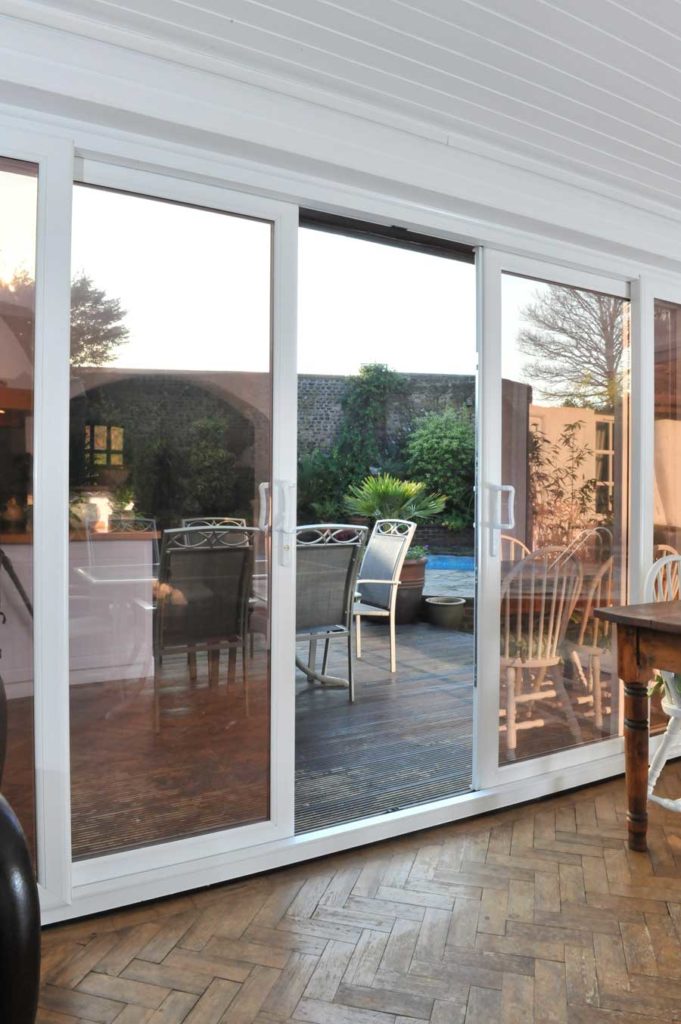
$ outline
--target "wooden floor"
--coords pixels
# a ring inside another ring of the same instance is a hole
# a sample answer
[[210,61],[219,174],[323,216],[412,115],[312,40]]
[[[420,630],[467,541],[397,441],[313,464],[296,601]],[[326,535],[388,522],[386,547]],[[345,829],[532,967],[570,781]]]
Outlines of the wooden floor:
[[[624,780],[620,779],[573,793],[184,896],[44,931],[44,980],[38,1024],[278,1024],[285,1021],[324,1024],[638,1024],[681,1020],[681,817],[652,806],[649,854],[633,854],[625,846]],[[681,769],[676,763],[666,769],[662,786],[670,794],[681,794]]]
[[[220,687],[208,688],[206,666],[200,659],[198,687],[189,687],[186,657],[166,666],[160,731],[154,729],[152,679],[74,686],[71,695],[72,827],[74,857],[82,858],[263,819],[268,813],[269,712],[266,655],[258,649],[250,662],[249,709],[245,703],[237,666],[236,685],[228,686],[223,662]],[[446,631],[424,623],[398,627],[398,672],[390,675],[386,626],[365,624],[363,659],[356,662],[356,704],[349,705],[346,691],[310,686],[301,672],[296,677],[296,831],[301,832],[375,815],[464,791],[470,787],[473,720],[474,648],[472,633]],[[30,700],[10,701],[9,750],[3,786],[33,842],[33,786]],[[518,758],[532,756],[576,743],[559,703],[538,700],[531,712],[543,726],[519,731]],[[570,690],[579,719],[579,742],[588,742],[610,732],[609,719],[600,732],[595,728],[591,705],[578,705],[575,690]],[[343,642],[336,641],[329,671],[345,672]],[[505,732],[500,732],[500,754],[504,756]]]

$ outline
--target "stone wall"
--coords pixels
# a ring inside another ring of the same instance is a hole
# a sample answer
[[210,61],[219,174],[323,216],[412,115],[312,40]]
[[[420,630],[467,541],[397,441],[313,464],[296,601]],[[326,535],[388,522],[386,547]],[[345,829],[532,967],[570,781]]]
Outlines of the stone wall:
[[[406,374],[400,375],[409,383],[404,395],[397,396],[388,403],[386,422],[387,434],[398,437],[408,432],[415,418],[424,413],[445,408],[452,405],[473,407],[475,398],[475,377],[466,375]],[[348,376],[300,375],[298,379],[298,444],[300,453],[310,452],[317,448],[328,451],[335,443],[343,417],[342,400],[347,387]]]

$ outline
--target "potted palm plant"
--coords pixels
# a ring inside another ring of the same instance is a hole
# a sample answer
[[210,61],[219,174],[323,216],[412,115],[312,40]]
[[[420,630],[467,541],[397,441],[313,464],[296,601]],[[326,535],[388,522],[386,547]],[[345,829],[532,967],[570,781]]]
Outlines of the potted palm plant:
[[[369,476],[349,489],[344,500],[346,510],[353,516],[372,523],[380,519],[399,519],[422,523],[429,522],[444,510],[446,499],[444,495],[428,492],[425,484],[417,481],[404,480],[387,473]],[[412,544],[404,562],[398,591],[396,609],[396,622],[410,622],[416,618],[420,610],[425,578],[425,570],[428,552],[426,548]]]

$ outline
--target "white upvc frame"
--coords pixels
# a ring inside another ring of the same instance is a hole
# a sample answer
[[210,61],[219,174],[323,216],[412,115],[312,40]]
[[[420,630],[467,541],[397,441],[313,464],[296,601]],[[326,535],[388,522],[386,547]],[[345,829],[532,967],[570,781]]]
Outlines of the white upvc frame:
[[[630,298],[630,283],[626,280],[481,247],[477,254],[478,278],[478,341],[479,375],[477,418],[477,517],[476,710],[474,729],[474,787],[480,789],[516,782],[540,775],[574,768],[593,756],[593,748],[597,745],[599,759],[623,752],[623,737],[614,737],[586,746],[574,747],[519,762],[499,765],[499,701],[500,697],[499,632],[501,601],[501,546],[492,543],[498,511],[499,490],[505,482],[502,477],[502,274],[509,273],[533,279]],[[646,515],[642,497],[635,522],[630,521],[628,552],[631,560],[638,557]],[[637,424],[643,420],[643,412],[637,401],[634,406]],[[641,338],[639,330],[631,340],[639,354]],[[640,439],[635,457],[642,459]],[[637,316],[642,317],[637,301]]]
[[68,426],[65,415],[69,399],[70,269],[65,255],[70,249],[73,146],[66,140],[12,128],[1,133],[0,156],[31,162],[38,167],[38,201],[36,231],[35,350],[34,364],[33,555],[33,611],[35,787],[37,868],[41,905],[49,909],[68,903],[71,895],[71,860],[68,691],[68,490]]
[[[632,378],[636,385],[632,388],[632,438],[636,445],[632,454],[636,456],[634,463],[638,478],[638,487],[632,490],[637,499],[632,505],[632,520],[635,514],[639,520],[640,549],[631,553],[632,599],[644,600],[644,582],[653,560],[654,536],[655,439],[655,350],[654,309],[656,300],[672,303],[681,307],[681,282],[677,279],[646,273],[632,283]],[[634,349],[633,341],[638,335],[639,345]],[[637,404],[633,405],[633,395]]]
[[[637,367],[636,334],[652,336],[652,326],[636,315],[637,289],[659,276],[650,251],[624,250],[606,241],[587,245],[561,235],[515,228],[492,211],[482,219],[455,202],[406,197],[385,176],[380,185],[347,185],[323,176],[314,165],[295,170],[194,146],[161,140],[65,117],[0,104],[0,149],[4,155],[36,161],[43,169],[43,196],[50,200],[42,222],[50,295],[37,297],[46,312],[37,337],[38,346],[50,344],[46,363],[36,354],[36,396],[42,395],[43,466],[36,466],[36,496],[44,486],[54,505],[43,516],[36,508],[36,539],[58,543],[40,554],[40,565],[44,567],[43,596],[37,595],[36,621],[41,623],[42,653],[36,656],[36,691],[43,701],[36,726],[39,785],[39,839],[49,833],[49,847],[43,842],[41,871],[43,915],[46,924],[290,864],[508,806],[618,774],[623,770],[622,740],[610,740],[566,752],[564,756],[528,762],[533,773],[517,779],[506,771],[486,787],[490,742],[498,742],[498,706],[485,727],[484,706],[477,718],[478,757],[474,766],[477,791],[313,833],[274,840],[228,854],[216,852],[193,861],[166,857],[168,867],[154,866],[141,857],[110,867],[108,879],[80,864],[71,889],[68,722],[67,577],[65,557],[67,482],[63,469],[67,460],[69,252],[72,147],[84,162],[92,183],[110,184],[121,166],[144,168],[186,182],[209,183],[226,197],[225,182],[242,198],[255,194],[271,196],[290,210],[297,203],[459,241],[490,246],[479,253],[480,283],[492,272],[494,259],[511,259],[492,249],[534,254],[535,275],[544,278],[552,265],[563,282],[571,270],[582,267],[632,281],[633,367]],[[640,418],[649,439],[648,447],[632,442],[632,474],[650,458],[652,430],[652,353],[639,344],[641,365],[649,358],[649,387],[641,399]],[[291,333],[295,310],[295,265],[282,265],[280,282],[290,290],[285,320]],[[648,522],[652,538],[652,490],[641,487],[641,522]],[[651,291],[674,302],[673,287],[681,288],[681,279],[669,275],[669,287]],[[493,316],[494,292],[490,292],[478,310],[481,320]],[[636,431],[637,380],[632,387],[632,429]],[[279,239],[297,233],[291,216]],[[492,353],[481,354],[481,369],[488,373]],[[482,429],[480,441],[488,450],[490,430]],[[285,762],[279,769],[291,778],[293,767]],[[294,360],[283,375],[295,376]],[[287,473],[292,473],[294,457],[290,451]],[[594,240],[600,235],[597,217],[593,227]],[[481,380],[480,400],[488,403]]]
[[92,161],[82,161],[76,178],[80,182],[267,221],[272,224],[272,452],[273,485],[271,492],[272,560],[271,599],[271,666],[270,820],[262,822],[79,861],[72,865],[73,899],[96,886],[99,892],[116,892],[118,904],[128,902],[126,879],[149,871],[159,880],[188,869],[200,878],[206,863],[214,870],[242,850],[294,835],[294,697],[295,611],[291,595],[295,593],[295,551],[290,542],[291,520],[295,511],[297,382],[295,357],[298,211],[288,204],[234,192],[215,186]]

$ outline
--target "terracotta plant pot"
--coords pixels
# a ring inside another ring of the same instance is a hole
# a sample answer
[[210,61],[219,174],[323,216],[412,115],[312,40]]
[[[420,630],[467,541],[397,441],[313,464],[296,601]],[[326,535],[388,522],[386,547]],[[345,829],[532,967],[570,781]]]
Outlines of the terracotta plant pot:
[[426,557],[415,559],[408,559],[404,562],[401,574],[396,603],[396,622],[404,624],[414,622],[418,617],[420,611],[425,578]]

